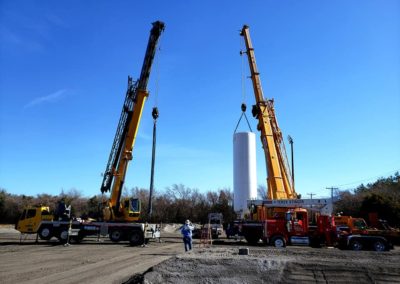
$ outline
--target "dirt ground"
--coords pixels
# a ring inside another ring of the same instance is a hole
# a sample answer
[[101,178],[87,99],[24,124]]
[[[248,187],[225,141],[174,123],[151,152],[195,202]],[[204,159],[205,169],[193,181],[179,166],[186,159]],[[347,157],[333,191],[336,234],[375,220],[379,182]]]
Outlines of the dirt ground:
[[55,239],[48,242],[39,240],[39,244],[35,244],[35,238],[32,234],[20,243],[20,234],[9,226],[1,226],[0,231],[0,283],[121,283],[125,282],[135,274],[142,273],[151,267],[184,251],[181,239],[176,233],[163,232],[162,242],[151,241],[146,247],[131,247],[128,242],[113,243],[106,238],[99,239],[91,238],[84,239],[81,244],[72,244],[68,246],[60,245]]
[[[0,283],[295,283],[343,283],[347,282],[370,283],[400,283],[400,248],[381,253],[370,251],[353,252],[329,248],[315,249],[307,247],[290,247],[283,249],[262,246],[250,247],[244,242],[240,243],[224,239],[216,242],[210,247],[200,246],[199,240],[195,240],[194,251],[184,254],[182,242],[176,227],[169,225],[162,231],[162,243],[151,241],[147,247],[131,247],[126,243],[115,244],[106,239],[86,239],[80,244],[66,246],[60,245],[55,241],[35,243],[34,237],[30,236],[21,243],[19,233],[10,227],[0,226]],[[249,248],[249,255],[238,255],[239,248]]]
[[133,278],[131,283],[270,283],[400,283],[400,255],[398,250],[384,253],[343,251],[328,248],[322,249],[315,249],[307,247],[291,247],[284,249],[279,249],[268,247],[251,247],[248,256],[239,255],[237,246],[229,247],[214,246],[207,249],[197,249],[195,252],[183,255],[179,255],[157,265],[150,269],[139,278]]

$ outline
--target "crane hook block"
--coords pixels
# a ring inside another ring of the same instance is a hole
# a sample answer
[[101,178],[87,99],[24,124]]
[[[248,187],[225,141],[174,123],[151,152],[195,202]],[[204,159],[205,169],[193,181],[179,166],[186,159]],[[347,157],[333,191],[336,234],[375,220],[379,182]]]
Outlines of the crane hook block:
[[246,112],[246,109],[247,107],[245,103],[243,103],[242,102],[241,107],[242,112]]
[[152,116],[155,121],[159,116],[158,108],[156,107],[154,107],[152,111]]

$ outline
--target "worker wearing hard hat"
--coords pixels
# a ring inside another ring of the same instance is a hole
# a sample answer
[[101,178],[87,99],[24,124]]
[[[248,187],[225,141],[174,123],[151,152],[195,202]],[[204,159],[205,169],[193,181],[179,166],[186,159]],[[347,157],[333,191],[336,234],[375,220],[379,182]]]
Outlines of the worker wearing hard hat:
[[194,229],[194,227],[190,221],[191,220],[186,220],[184,225],[182,226],[181,231],[182,236],[183,234],[183,239],[185,250],[186,252],[191,250],[192,248],[192,232]]

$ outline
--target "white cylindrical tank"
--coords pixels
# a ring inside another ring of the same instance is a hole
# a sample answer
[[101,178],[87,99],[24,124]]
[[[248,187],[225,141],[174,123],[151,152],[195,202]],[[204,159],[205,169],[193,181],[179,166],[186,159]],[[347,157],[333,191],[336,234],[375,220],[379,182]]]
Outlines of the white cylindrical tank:
[[233,139],[233,170],[234,206],[234,211],[242,217],[249,212],[247,205],[247,199],[257,199],[257,187],[256,164],[256,148],[255,133],[251,132],[239,132],[234,134]]

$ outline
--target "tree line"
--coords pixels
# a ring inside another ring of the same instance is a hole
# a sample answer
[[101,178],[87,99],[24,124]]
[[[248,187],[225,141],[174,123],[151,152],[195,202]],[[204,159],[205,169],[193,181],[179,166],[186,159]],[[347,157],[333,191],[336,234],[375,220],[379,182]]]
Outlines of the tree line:
[[[225,223],[233,221],[236,216],[233,210],[233,192],[227,188],[220,189],[203,193],[195,188],[190,188],[180,184],[174,184],[163,191],[153,193],[153,207],[152,215],[148,216],[149,189],[135,187],[130,189],[124,189],[123,197],[133,196],[141,199],[141,221],[164,223],[181,223],[188,219],[198,223],[206,223],[208,219],[208,214],[212,212],[218,212],[223,214]],[[400,227],[400,177],[398,173],[386,178],[381,178],[374,182],[366,185],[362,184],[353,190],[335,191],[334,214],[349,215],[355,217],[361,217],[368,220],[369,213],[376,213],[381,219],[385,219],[393,226]],[[91,218],[99,218],[99,207],[102,201],[106,196],[97,195],[90,197],[83,197],[80,191],[73,189],[66,191],[62,190],[59,195],[39,194],[37,196],[17,195],[9,193],[4,189],[0,189],[0,223],[15,223],[23,209],[30,205],[47,205],[53,213],[56,205],[61,200],[72,207],[72,215],[76,217]],[[258,190],[260,195],[265,194],[265,187],[260,186]]]
[[[181,184],[174,184],[163,191],[153,193],[152,204],[152,213],[150,217],[148,213],[149,201],[149,189],[135,187],[131,189],[124,189],[122,197],[137,197],[141,202],[141,221],[155,222],[160,223],[182,223],[187,219],[200,223],[206,223],[208,220],[208,214],[212,212],[218,212],[223,214],[225,222],[230,222],[234,220],[236,215],[233,210],[233,192],[229,189],[220,189],[216,191],[209,191],[205,193],[201,193],[198,189],[187,187]],[[4,189],[0,189],[0,223],[14,223],[18,220],[19,216],[25,207],[30,206],[44,205],[50,207],[50,211],[54,212],[59,201],[63,200],[67,205],[71,205],[71,213],[73,217],[90,218],[96,219],[101,215],[100,206],[103,200],[107,199],[107,196],[97,195],[90,197],[86,197],[82,196],[81,192],[75,189],[71,189],[67,191],[62,190],[59,195],[39,194],[37,196],[17,195],[9,193]]]
[[398,171],[395,174],[386,178],[380,178],[374,182],[366,185],[362,184],[353,190],[349,190],[337,192],[338,201],[334,205],[335,214],[349,215],[355,217],[361,217],[368,221],[370,213],[376,213],[380,219],[387,220],[389,224],[396,227],[400,227],[400,177]]

